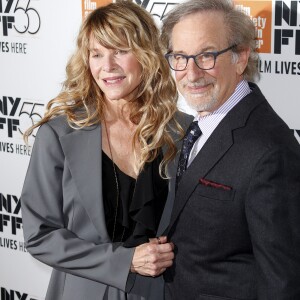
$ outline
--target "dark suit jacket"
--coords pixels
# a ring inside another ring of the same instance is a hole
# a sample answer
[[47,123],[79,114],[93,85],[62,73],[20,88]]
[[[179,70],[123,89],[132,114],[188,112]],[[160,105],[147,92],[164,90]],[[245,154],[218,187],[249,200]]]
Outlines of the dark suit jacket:
[[176,245],[176,256],[174,265],[165,274],[166,285],[165,290],[166,300],[185,299],[218,300],[225,299],[293,300],[300,299],[300,147],[292,132],[273,110],[256,85],[250,84],[252,91],[228,113],[215,130],[181,179],[174,202],[168,234],[169,238]]

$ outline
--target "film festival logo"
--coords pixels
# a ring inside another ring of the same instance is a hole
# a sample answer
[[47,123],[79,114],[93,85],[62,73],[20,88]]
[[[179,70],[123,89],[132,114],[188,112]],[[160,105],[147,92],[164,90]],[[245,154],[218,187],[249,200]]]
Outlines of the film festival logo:
[[235,1],[237,10],[238,9],[250,16],[256,27],[256,39],[258,52],[265,53],[271,53],[272,16],[272,11],[274,8],[274,22],[273,27],[274,39],[273,54],[281,54],[283,46],[289,46],[292,39],[294,39],[295,44],[294,55],[300,55],[300,28],[299,30],[300,23],[298,11],[300,7],[299,1],[276,1],[273,9],[273,1]]
[[[41,20],[39,12],[32,6],[31,0],[0,0],[0,38],[3,37],[3,39],[11,37],[30,36],[34,36],[39,32],[41,25]],[[0,41],[0,53],[27,54],[27,43],[13,42],[9,42],[4,40]]]
[[17,135],[22,136],[27,128],[34,124],[42,118],[44,109],[44,104],[28,101],[24,101],[19,97],[3,96],[2,99],[0,95],[0,129],[6,132],[8,138],[13,138]]
[[0,33],[4,36],[8,36],[12,33],[23,34],[27,33],[31,34],[35,34],[39,31],[41,24],[41,19],[39,14],[37,10],[31,6],[31,0],[0,0],[0,21],[2,25]]
[[152,16],[153,16],[157,23],[157,25],[160,25],[162,20],[169,12],[171,10],[177,5],[182,2],[182,0],[172,1],[160,1],[146,0],[140,1],[142,0],[137,0],[134,2],[143,7],[150,12]]
[[[12,251],[19,251],[23,253],[27,253],[27,252],[23,238],[23,233],[22,229],[23,225],[21,214],[21,202],[20,197],[14,195],[4,194],[0,193],[0,247],[8,249]],[[21,238],[21,240],[18,239]]]
[[[143,0],[135,0],[134,2],[139,5],[143,7],[151,13],[159,25],[164,16],[173,8],[178,4],[182,2],[182,0],[165,1]],[[82,0],[82,14],[84,19],[91,11],[92,11],[98,7],[100,7],[108,4],[114,2],[111,0],[98,0],[94,1],[90,0]]]
[[[23,144],[17,144],[9,141],[11,139],[17,138],[22,139],[22,136],[26,130],[31,126],[37,122],[42,118],[44,111],[44,104],[34,102],[30,101],[22,101],[21,97],[3,96],[2,98],[0,95],[0,133],[2,137],[9,138],[7,142],[0,141],[0,153],[4,152],[12,154],[25,155],[31,156],[31,146]],[[36,129],[31,136],[35,137]]]
[[256,32],[256,48],[258,52],[263,53],[271,53],[271,39],[272,17],[272,1],[234,1],[236,9],[241,11],[250,17],[253,22],[255,26]]
[[1,291],[0,296],[1,296],[0,300],[35,300],[39,300],[35,297],[32,297],[26,293],[23,293],[19,291],[14,290],[10,290],[6,288],[2,287],[0,289]]
[[1,193],[0,194],[0,233],[8,233],[15,236],[17,235],[19,230],[21,233],[22,227],[22,218],[20,217],[21,213],[21,203],[20,198],[14,195],[5,195]]
[[259,65],[259,69],[261,73],[269,73],[289,75],[300,75],[300,64],[299,60],[289,61],[289,57],[293,57],[295,55],[300,55],[300,1],[244,1],[236,0],[235,2],[236,8],[250,16],[256,27],[256,46],[258,52],[263,53],[277,54],[279,55],[288,54],[287,59],[274,61],[270,60],[260,60]]
[[[295,47],[294,51],[295,55],[300,55],[300,29],[296,29],[300,27],[300,20],[298,20],[300,13],[300,5],[299,1],[291,1],[289,6],[283,1],[275,1],[275,19],[274,42],[274,54],[281,54],[282,50],[282,46],[290,44],[290,40],[294,39],[295,43]],[[285,23],[289,28],[283,28]],[[297,13],[299,9],[299,14]]]
[[94,10],[98,7],[104,6],[108,4],[114,2],[111,0],[98,0],[94,1],[90,0],[82,0],[82,15],[84,19],[90,12]]

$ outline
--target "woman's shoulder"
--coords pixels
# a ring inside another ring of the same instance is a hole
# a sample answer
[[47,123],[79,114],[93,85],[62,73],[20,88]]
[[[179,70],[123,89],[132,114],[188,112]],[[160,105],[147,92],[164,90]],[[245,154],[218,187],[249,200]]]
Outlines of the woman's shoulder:
[[56,116],[52,118],[48,121],[42,125],[41,124],[40,130],[44,130],[41,128],[46,127],[50,127],[58,136],[62,136],[66,134],[70,133],[76,130],[75,128],[71,127],[67,119],[66,115],[59,115],[61,116]]
[[40,126],[39,131],[43,131],[49,129],[55,133],[59,138],[66,135],[70,134],[74,132],[81,131],[81,130],[88,131],[96,129],[99,125],[98,123],[81,127],[78,125],[70,123],[66,115],[60,115],[52,118],[51,119]]

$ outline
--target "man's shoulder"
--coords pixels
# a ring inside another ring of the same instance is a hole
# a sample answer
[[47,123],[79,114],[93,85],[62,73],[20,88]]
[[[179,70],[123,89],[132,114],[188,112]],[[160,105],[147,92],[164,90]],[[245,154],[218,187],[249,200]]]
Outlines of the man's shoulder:
[[[248,105],[251,109],[249,109],[248,116],[245,120],[244,134],[247,139],[252,142],[252,147],[256,144],[264,147],[271,148],[290,146],[292,147],[299,148],[299,145],[295,138],[293,131],[289,127],[287,123],[282,118],[273,108],[269,102],[263,95],[259,88],[256,86],[251,94],[249,94],[249,98],[247,99]],[[250,103],[253,101],[255,104],[251,107]],[[241,105],[247,105],[246,103],[243,104],[241,100]]]

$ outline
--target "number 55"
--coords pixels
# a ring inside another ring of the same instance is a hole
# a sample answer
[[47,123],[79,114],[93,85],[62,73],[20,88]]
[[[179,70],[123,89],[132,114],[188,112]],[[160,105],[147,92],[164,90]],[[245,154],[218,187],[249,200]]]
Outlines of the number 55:
[[21,34],[28,32],[28,33],[33,34],[37,33],[40,29],[41,21],[39,14],[34,8],[29,8],[30,0],[27,1],[27,5],[25,7],[24,2],[24,0],[23,1],[21,0],[23,4],[18,0],[14,10],[15,16],[15,23],[14,27],[17,32]]

